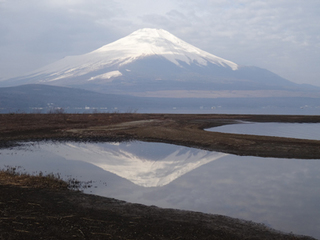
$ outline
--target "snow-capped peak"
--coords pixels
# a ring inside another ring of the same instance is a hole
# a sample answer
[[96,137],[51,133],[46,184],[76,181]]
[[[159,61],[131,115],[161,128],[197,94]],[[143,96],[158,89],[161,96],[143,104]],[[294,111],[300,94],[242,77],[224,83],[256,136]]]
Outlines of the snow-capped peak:
[[127,63],[141,56],[159,55],[180,66],[179,60],[188,64],[197,63],[200,65],[205,65],[209,62],[225,67],[228,66],[234,70],[238,69],[238,65],[232,62],[213,55],[191,45],[169,33],[169,32],[162,29],[157,29],[145,28],[136,31],[129,35],[110,44],[104,46],[92,52],[92,54],[99,53],[105,53],[115,51],[120,52],[123,57],[126,56],[130,59],[124,63]]
[[[110,75],[108,72],[115,73],[120,67],[139,59],[150,56],[161,56],[182,68],[182,63],[191,64],[195,64],[199,66],[207,66],[209,63],[234,70],[238,70],[238,65],[234,63],[211,54],[193,46],[176,37],[170,33],[162,29],[155,29],[145,28],[136,31],[127,36],[109,44],[105,45],[98,49],[83,55],[75,56],[70,56],[42,68],[32,73],[32,77],[40,75],[44,76],[40,82],[49,82],[82,76],[93,73],[86,81],[92,81],[98,79],[106,79],[105,74]],[[120,76],[124,73],[118,72],[111,77],[115,77]]]

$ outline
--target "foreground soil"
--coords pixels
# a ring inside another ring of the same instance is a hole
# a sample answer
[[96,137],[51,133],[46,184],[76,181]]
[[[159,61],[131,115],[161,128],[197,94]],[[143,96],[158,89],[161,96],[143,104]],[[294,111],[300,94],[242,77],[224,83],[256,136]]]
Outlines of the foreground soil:
[[3,171],[0,175],[0,239],[129,239],[234,239],[313,239],[308,237],[282,233],[268,228],[263,225],[219,215],[212,215],[194,212],[169,209],[161,209],[153,206],[149,207],[137,204],[132,204],[113,199],[89,195],[67,189],[67,185],[60,180],[47,179],[44,177],[16,176]]
[[[69,190],[67,184],[59,180],[48,180],[48,178],[16,175],[3,171],[0,174],[0,239],[313,239],[311,238],[281,233],[259,224],[231,218],[223,216],[145,206],[137,204],[132,204],[117,200],[95,196]],[[207,132],[202,129],[227,124],[234,124],[240,121],[267,122],[320,122],[320,116],[283,116],[261,115],[180,115],[158,114],[7,114],[0,116],[0,147],[4,148],[16,145],[22,141],[41,141],[45,140],[62,141],[112,141],[135,140],[163,142],[242,155],[311,159],[320,159],[320,141],[304,140],[295,139]]]

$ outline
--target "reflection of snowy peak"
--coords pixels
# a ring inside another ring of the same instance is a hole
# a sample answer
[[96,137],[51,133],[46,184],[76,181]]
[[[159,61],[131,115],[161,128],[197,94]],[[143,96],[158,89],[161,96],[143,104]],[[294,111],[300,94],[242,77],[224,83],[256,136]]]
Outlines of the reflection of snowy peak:
[[[181,176],[203,165],[226,155],[226,154],[175,146],[173,147],[167,144],[144,143],[144,149],[149,149],[149,151],[138,151],[139,147],[137,143],[132,143],[128,146],[125,144],[114,145],[108,144],[101,145],[93,144],[69,144],[59,146],[59,151],[55,153],[62,156],[67,159],[84,161],[95,165],[109,172],[111,172],[132,182],[140,186],[149,187],[157,187],[166,185]],[[152,150],[156,147],[161,149],[161,154],[157,157],[153,155],[157,154]],[[53,151],[49,147],[47,150]]]

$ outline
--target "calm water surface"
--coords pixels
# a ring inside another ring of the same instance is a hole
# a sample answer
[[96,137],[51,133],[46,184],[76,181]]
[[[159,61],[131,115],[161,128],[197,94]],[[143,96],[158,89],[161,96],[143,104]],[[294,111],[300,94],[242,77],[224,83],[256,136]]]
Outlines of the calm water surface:
[[120,143],[103,143],[97,144],[68,142],[59,144],[47,143],[38,143],[20,148],[0,150],[0,168],[7,165],[23,167],[28,173],[35,173],[41,171],[49,173],[59,173],[66,179],[70,176],[85,181],[94,180],[93,187],[85,190],[85,192],[148,205],[155,205],[160,207],[184,209],[216,214],[221,214],[262,223],[282,231],[310,235],[320,239],[320,160],[301,160],[249,157],[244,157],[160,143],[144,143],[140,142]]
[[285,137],[305,139],[320,140],[320,123],[258,123],[242,122],[244,123],[227,125],[207,129],[205,130],[212,131],[228,133],[247,134],[270,136]]

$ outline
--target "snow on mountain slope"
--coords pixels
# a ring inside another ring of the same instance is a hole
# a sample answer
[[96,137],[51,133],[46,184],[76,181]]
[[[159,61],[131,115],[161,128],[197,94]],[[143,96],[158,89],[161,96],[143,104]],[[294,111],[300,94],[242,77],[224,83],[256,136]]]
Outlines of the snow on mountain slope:
[[109,53],[113,51],[122,55],[125,60],[121,65],[132,61],[141,56],[156,55],[160,55],[179,66],[181,66],[178,60],[190,64],[195,61],[200,65],[206,66],[208,62],[225,67],[229,66],[234,70],[238,69],[238,65],[230,61],[218,57],[206,52],[187,43],[164,30],[160,29],[149,29],[145,28],[134,32],[128,36],[110,44],[104,46],[92,52],[93,53]]
[[[47,82],[73,77],[82,76],[91,72],[98,71],[105,68],[114,68],[110,71],[118,70],[119,67],[133,62],[138,59],[154,55],[163,57],[183,69],[182,62],[189,65],[192,63],[201,66],[206,66],[210,63],[222,67],[234,70],[238,70],[238,65],[232,62],[213,55],[191,45],[178,38],[166,31],[161,29],[154,29],[144,28],[136,31],[125,37],[89,53],[77,56],[69,56],[52,64],[46,66],[33,72],[32,76],[47,75],[42,81]],[[97,74],[96,78],[105,78],[104,76],[97,76],[104,74]],[[95,76],[87,80],[96,80]],[[121,73],[116,76],[122,76]]]
[[98,75],[94,77],[92,77],[88,80],[90,81],[98,79],[105,79],[107,80],[113,78],[111,77],[115,77],[122,76],[122,73],[117,70],[118,71],[114,71],[108,72],[104,74]]

